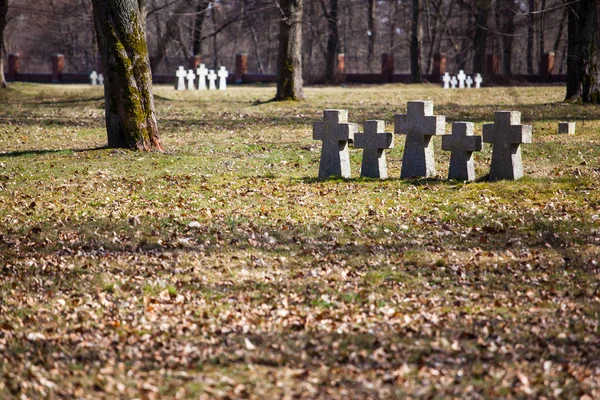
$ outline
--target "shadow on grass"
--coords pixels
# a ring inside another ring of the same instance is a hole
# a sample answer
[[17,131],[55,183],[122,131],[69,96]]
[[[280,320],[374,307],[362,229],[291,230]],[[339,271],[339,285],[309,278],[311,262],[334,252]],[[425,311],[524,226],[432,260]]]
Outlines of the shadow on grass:
[[22,157],[51,154],[70,154],[91,151],[96,151],[109,149],[109,146],[101,146],[99,147],[88,148],[78,149],[67,149],[45,150],[31,150],[15,151],[4,153],[0,153],[0,158]]

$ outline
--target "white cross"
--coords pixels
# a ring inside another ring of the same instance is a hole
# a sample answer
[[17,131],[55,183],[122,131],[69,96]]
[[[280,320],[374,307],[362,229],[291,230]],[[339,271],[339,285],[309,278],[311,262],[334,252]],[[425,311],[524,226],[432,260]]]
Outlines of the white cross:
[[226,80],[229,75],[229,74],[225,67],[221,66],[217,74],[220,78],[219,83],[219,90],[225,90],[227,86],[227,82]]
[[482,78],[480,74],[481,73],[477,73],[477,74],[474,81],[475,81],[476,86],[475,87],[479,89],[482,82]]
[[214,70],[210,69],[212,70],[209,70],[208,77],[207,76],[209,83],[209,90],[216,90],[215,82],[217,78],[217,75],[216,75]]
[[194,90],[195,86],[194,83],[196,76],[193,70],[191,69],[189,69],[187,75],[187,82],[188,80],[187,89],[190,90]]
[[472,77],[470,76],[468,76],[466,80],[466,82],[467,88],[471,88],[473,83]]
[[187,74],[184,67],[180,66],[178,70],[176,71],[176,75],[178,79],[177,83],[176,90],[185,90],[185,78]]
[[97,81],[98,76],[96,72],[97,71],[93,71],[90,75],[91,83],[91,85],[96,85],[98,84]]
[[449,74],[447,71],[444,75],[442,81],[443,79],[444,84],[443,88],[445,89],[449,89],[449,84],[451,79]]
[[208,73],[208,69],[206,68],[205,64],[200,64],[196,71],[198,78],[198,89],[201,90],[205,90],[207,89],[206,82],[206,77]]
[[100,85],[104,85],[104,79],[103,74],[99,74],[98,77],[98,84]]
[[460,70],[457,76],[459,83],[459,88],[463,89],[464,87],[465,89],[465,82],[466,76],[463,70]]
[[456,78],[456,76],[452,76],[451,81],[450,81],[452,89],[455,89],[458,82]]

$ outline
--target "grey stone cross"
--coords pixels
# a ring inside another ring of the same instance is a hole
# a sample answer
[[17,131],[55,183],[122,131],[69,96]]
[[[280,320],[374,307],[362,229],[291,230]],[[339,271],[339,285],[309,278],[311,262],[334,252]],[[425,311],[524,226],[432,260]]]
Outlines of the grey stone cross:
[[433,116],[433,101],[410,101],[407,105],[407,113],[404,115],[395,115],[395,134],[406,134],[406,139],[401,174],[401,178],[408,178],[417,176],[430,177],[435,176],[435,164],[433,143],[430,138],[435,135],[443,135],[445,132],[445,116]]
[[451,155],[448,179],[454,179],[464,181],[471,181],[475,180],[475,173],[473,156],[473,152],[482,150],[482,140],[481,136],[473,136],[473,122],[452,122],[452,134],[442,136],[442,149],[446,151],[450,151]]
[[495,113],[494,120],[494,124],[489,124],[483,125],[483,142],[493,144],[492,160],[488,179],[492,181],[505,179],[510,180],[515,180],[523,177],[523,170],[521,150],[521,143],[532,143],[532,125],[520,125],[521,113],[517,111],[500,111]]
[[385,149],[394,148],[394,135],[390,132],[384,132],[385,128],[385,122],[381,120],[370,120],[365,122],[364,127],[364,133],[356,133],[354,136],[354,144],[355,148],[364,148],[361,169],[361,176],[365,177],[385,179],[388,177]]
[[313,125],[313,139],[323,141],[322,147],[318,178],[323,179],[333,175],[349,178],[351,176],[348,146],[348,142],[354,141],[354,134],[358,132],[358,125],[354,123],[348,123],[348,114],[347,110],[325,110],[323,114],[323,122],[315,122]]

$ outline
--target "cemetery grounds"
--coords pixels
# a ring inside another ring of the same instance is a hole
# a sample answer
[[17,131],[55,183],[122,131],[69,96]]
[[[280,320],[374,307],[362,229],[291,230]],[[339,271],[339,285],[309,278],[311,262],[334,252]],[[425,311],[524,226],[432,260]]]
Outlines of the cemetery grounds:
[[[430,85],[401,85],[307,88],[304,103],[269,103],[275,91],[271,86],[230,87],[226,92],[176,92],[170,87],[155,87],[155,97],[165,154],[105,148],[102,88],[79,85],[40,85],[17,83],[0,95],[0,398],[382,398],[600,398],[600,107],[564,104],[564,87],[485,88],[480,90],[446,90]],[[362,152],[351,147],[352,179],[316,180],[321,142],[312,141],[312,122],[319,121],[325,108],[348,109],[351,123],[383,118],[391,131],[394,113],[405,113],[407,100],[434,100],[434,113],[447,116],[447,134],[452,121],[474,121],[476,134],[502,109],[521,111],[523,123],[533,124],[533,145],[522,145],[525,179],[487,183],[491,152],[488,144],[475,156],[478,181],[470,184],[445,180],[450,154],[441,151],[441,138],[434,137],[438,179],[399,180],[404,137],[396,136],[396,148],[387,152],[390,180],[357,179]],[[555,134],[560,120],[578,121],[575,136]]]

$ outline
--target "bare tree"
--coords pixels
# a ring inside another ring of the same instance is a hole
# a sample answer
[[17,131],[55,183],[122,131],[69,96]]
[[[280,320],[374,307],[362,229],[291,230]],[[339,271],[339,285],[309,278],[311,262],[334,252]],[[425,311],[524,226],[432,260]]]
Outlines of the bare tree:
[[7,88],[6,78],[5,80],[3,61],[5,51],[4,40],[4,31],[6,27],[7,21],[8,4],[8,0],[0,0],[0,88]]
[[302,69],[302,30],[303,0],[276,0],[281,13],[279,27],[278,79],[276,96],[274,100],[299,100],[304,98],[303,90]]
[[325,81],[328,83],[334,83],[336,79],[337,56],[340,50],[340,45],[338,23],[339,25],[338,14],[338,0],[330,0],[330,6],[328,11],[323,0],[321,0],[322,9],[326,19],[328,28],[327,41],[325,60]]
[[412,0],[412,15],[411,24],[410,47],[410,57],[411,79],[414,83],[422,82],[420,63],[421,59],[420,54],[420,41],[421,37],[419,27],[420,0]]
[[568,41],[567,80],[567,89],[566,98],[571,101],[600,104],[600,56],[598,47],[600,43],[599,38],[598,4],[596,0],[581,0],[569,4]]
[[145,34],[144,0],[92,0],[94,15],[94,21],[99,48],[104,68],[105,82],[105,103],[106,125],[109,147],[122,147],[148,151],[153,150],[163,150],[159,136],[152,91],[152,80]]

